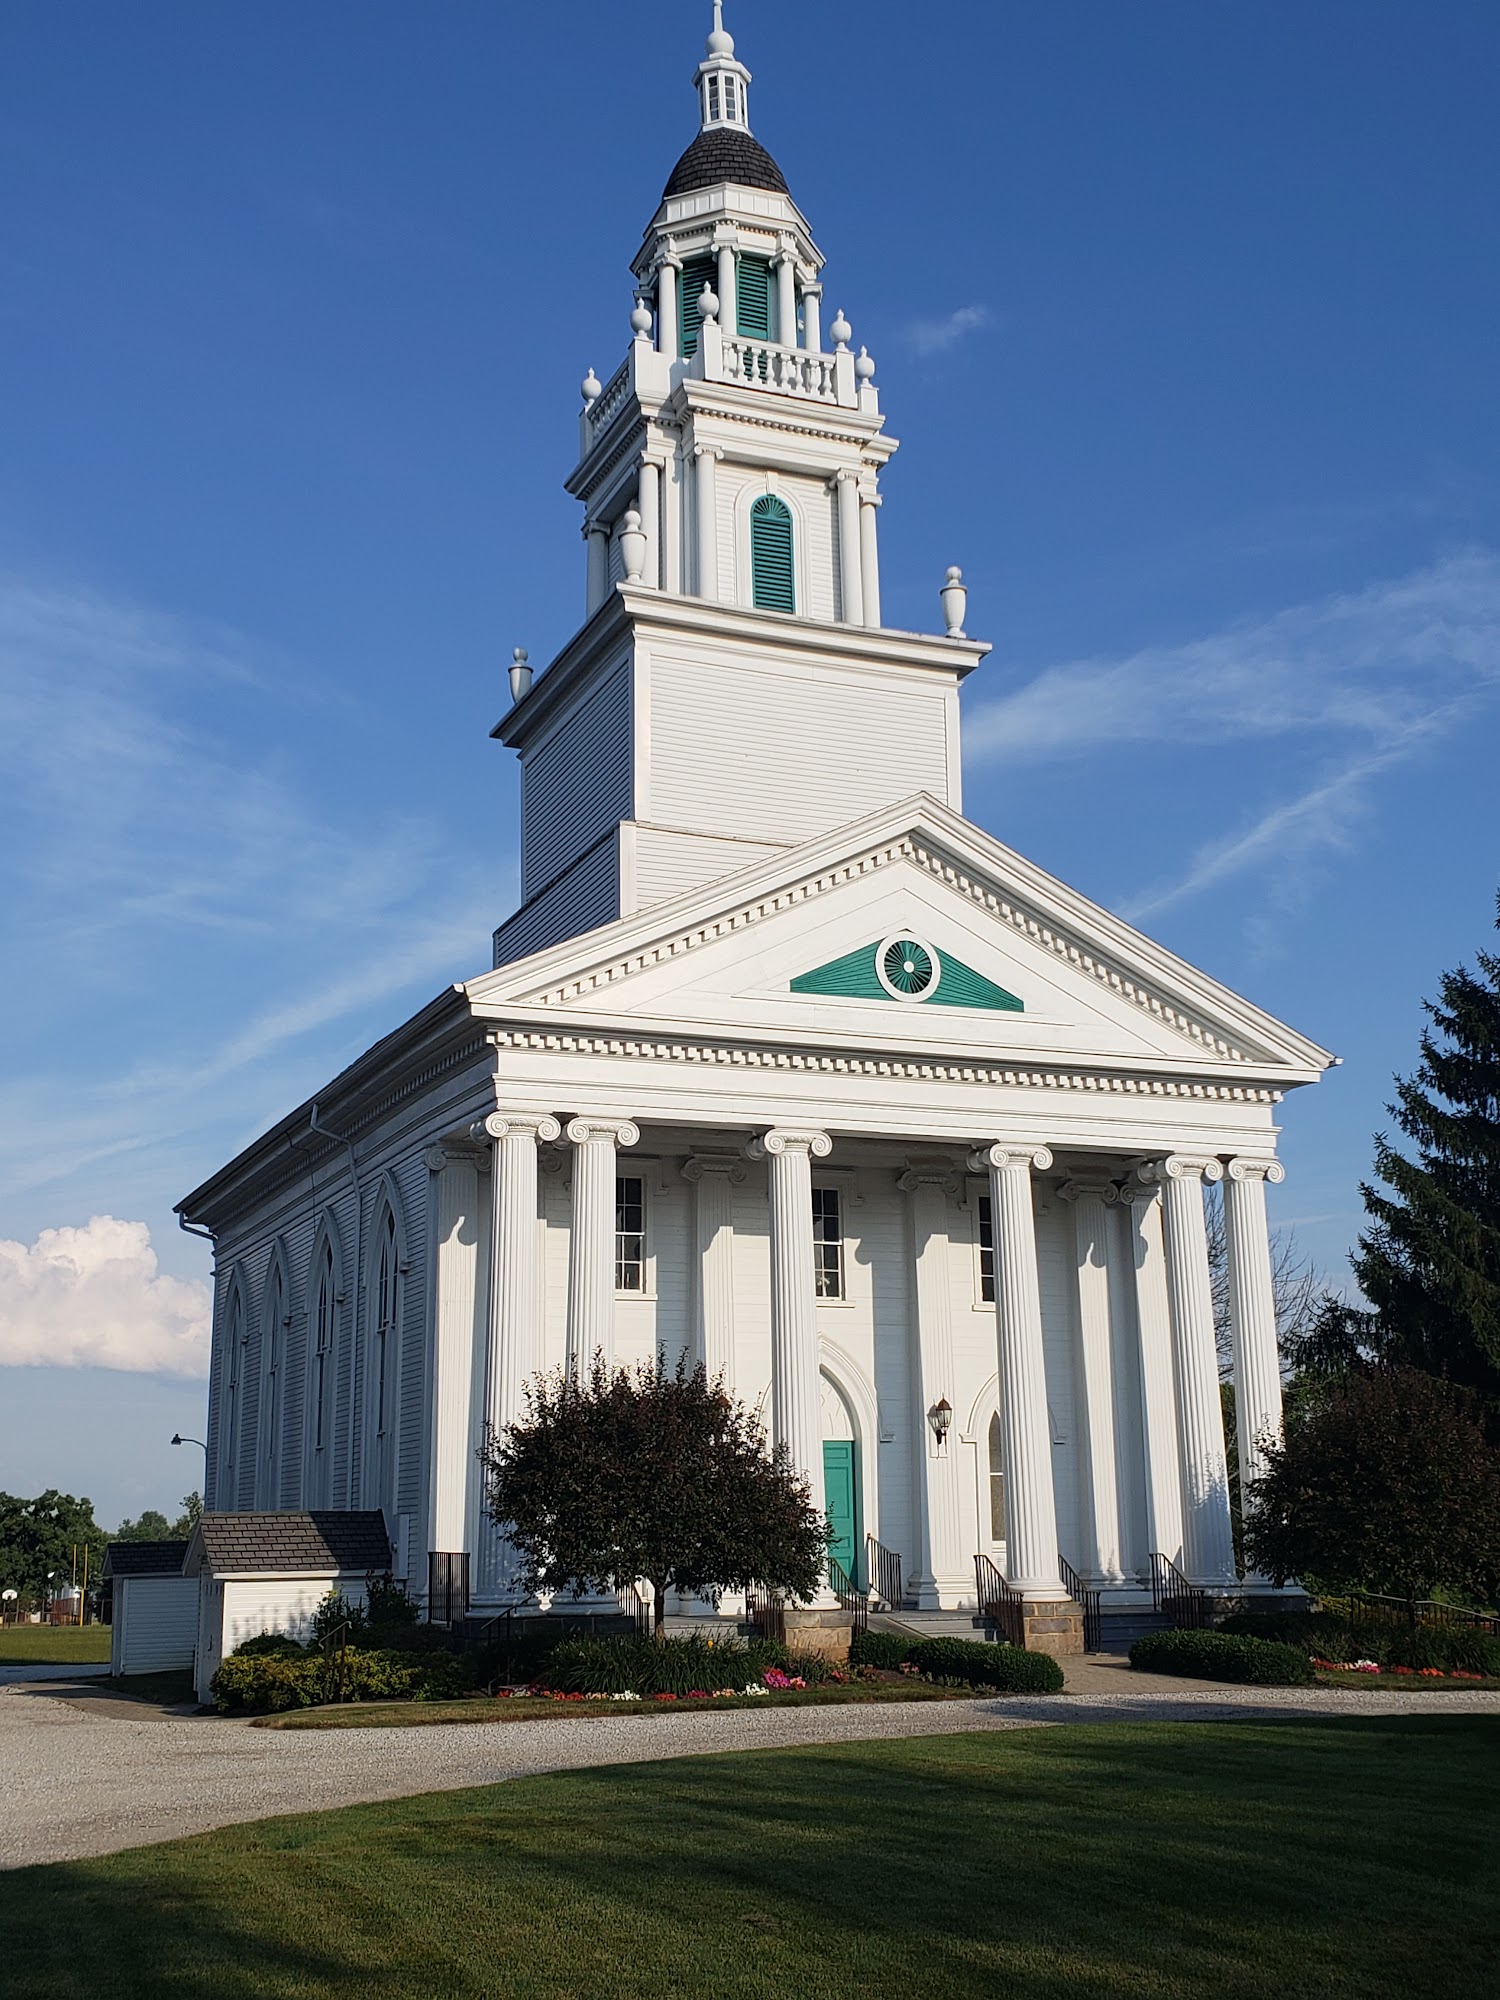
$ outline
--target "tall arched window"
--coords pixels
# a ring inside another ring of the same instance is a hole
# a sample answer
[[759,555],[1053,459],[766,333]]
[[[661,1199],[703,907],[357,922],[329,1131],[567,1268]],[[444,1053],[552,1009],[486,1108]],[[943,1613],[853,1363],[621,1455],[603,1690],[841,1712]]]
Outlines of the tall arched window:
[[990,1538],[995,1544],[1006,1540],[1006,1521],[1002,1432],[999,1414],[991,1416],[988,1432]]
[[317,1508],[329,1505],[336,1372],[337,1300],[333,1245],[325,1236],[315,1266],[309,1347],[309,1376],[306,1421],[306,1442],[308,1473],[307,1492],[308,1504]]
[[792,517],[786,504],[774,494],[763,494],[752,504],[750,524],[753,607],[792,613],[795,609],[795,591]]
[[245,1362],[246,1330],[243,1293],[236,1279],[231,1285],[225,1325],[225,1342],[222,1366],[222,1403],[219,1416],[219,1452],[214,1500],[218,1511],[231,1511],[238,1507],[237,1466],[242,1420],[242,1381]]
[[280,1505],[281,1442],[283,1418],[286,1300],[285,1274],[279,1259],[275,1262],[267,1288],[262,1335],[262,1389],[260,1422],[261,1456],[263,1468],[262,1503],[272,1510]]
[[368,1505],[391,1506],[393,1499],[401,1302],[400,1252],[395,1214],[387,1202],[383,1209],[374,1244],[373,1296],[374,1312],[367,1384],[367,1427]]

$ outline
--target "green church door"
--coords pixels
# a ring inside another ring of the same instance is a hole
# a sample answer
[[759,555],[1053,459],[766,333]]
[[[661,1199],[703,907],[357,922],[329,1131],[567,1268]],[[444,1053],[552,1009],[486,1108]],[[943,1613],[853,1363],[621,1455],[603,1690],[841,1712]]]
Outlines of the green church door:
[[829,1552],[853,1582],[858,1583],[859,1522],[856,1447],[853,1441],[824,1441],[823,1448],[825,1505],[835,1535]]

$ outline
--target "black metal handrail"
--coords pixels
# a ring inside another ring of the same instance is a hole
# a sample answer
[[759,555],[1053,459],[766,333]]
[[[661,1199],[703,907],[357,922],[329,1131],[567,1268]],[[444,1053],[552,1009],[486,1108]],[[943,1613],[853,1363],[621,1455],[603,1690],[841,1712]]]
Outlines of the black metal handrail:
[[1095,1653],[1101,1650],[1102,1628],[1101,1595],[1099,1588],[1087,1585],[1068,1561],[1059,1551],[1059,1566],[1061,1578],[1070,1595],[1081,1607],[1083,1622],[1083,1640],[1085,1653]]
[[1500,1616],[1430,1599],[1409,1600],[1389,1594],[1347,1590],[1341,1593],[1322,1593],[1318,1600],[1321,1609],[1341,1612],[1353,1625],[1362,1614],[1372,1622],[1458,1626],[1500,1636]]
[[978,1601],[982,1615],[987,1623],[999,1631],[1007,1642],[1021,1649],[1025,1648],[1024,1602],[1020,1594],[1009,1584],[993,1561],[987,1556],[977,1553],[974,1558]]
[[828,1560],[829,1583],[840,1605],[850,1616],[852,1635],[856,1636],[868,1629],[869,1604],[868,1597],[860,1591],[838,1561],[830,1556]]
[[655,1629],[654,1618],[654,1598],[645,1596],[638,1582],[631,1586],[632,1603],[637,1637],[654,1638]]
[[901,1609],[905,1604],[903,1570],[903,1559],[901,1554],[884,1546],[872,1535],[867,1535],[867,1561],[872,1596],[890,1610]]
[[785,1601],[780,1595],[759,1585],[750,1585],[746,1593],[746,1611],[747,1621],[762,1639],[784,1645],[786,1643]]
[[1202,1630],[1212,1625],[1212,1606],[1207,1594],[1191,1584],[1174,1562],[1163,1553],[1153,1551],[1150,1556],[1152,1579],[1153,1604],[1156,1611],[1165,1614],[1173,1625],[1180,1629]]
[[322,1654],[324,1667],[323,1692],[325,1703],[339,1704],[343,1702],[346,1673],[346,1654],[352,1627],[351,1622],[346,1620],[334,1627],[322,1637]]

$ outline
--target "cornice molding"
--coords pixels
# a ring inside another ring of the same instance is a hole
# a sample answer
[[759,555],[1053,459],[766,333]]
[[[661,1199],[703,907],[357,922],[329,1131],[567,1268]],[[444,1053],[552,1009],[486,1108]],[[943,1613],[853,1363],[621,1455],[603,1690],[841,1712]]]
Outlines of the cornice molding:
[[1017,1066],[962,1059],[950,1060],[890,1055],[871,1056],[710,1041],[667,1035],[572,1032],[560,1027],[556,1030],[496,1028],[491,1037],[498,1048],[536,1052],[641,1059],[697,1065],[986,1086],[1078,1091],[1093,1094],[1265,1105],[1280,1103],[1283,1093],[1276,1089],[1192,1079],[1174,1079],[1037,1064]]

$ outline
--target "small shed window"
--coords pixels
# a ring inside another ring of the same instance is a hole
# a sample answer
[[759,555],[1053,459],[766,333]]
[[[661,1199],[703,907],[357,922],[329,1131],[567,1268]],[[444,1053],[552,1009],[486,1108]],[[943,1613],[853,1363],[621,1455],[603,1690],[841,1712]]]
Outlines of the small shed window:
[[712,254],[690,258],[683,265],[680,287],[680,319],[682,354],[688,358],[697,352],[702,321],[701,300],[705,287],[712,291],[716,289],[717,261]]
[[776,610],[789,613],[795,611],[795,594],[792,517],[785,503],[775,495],[765,494],[753,503],[750,523],[751,539],[752,601],[755,608]]

